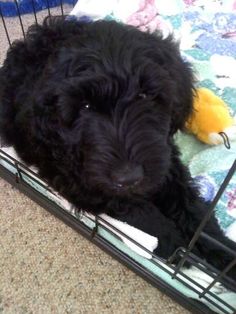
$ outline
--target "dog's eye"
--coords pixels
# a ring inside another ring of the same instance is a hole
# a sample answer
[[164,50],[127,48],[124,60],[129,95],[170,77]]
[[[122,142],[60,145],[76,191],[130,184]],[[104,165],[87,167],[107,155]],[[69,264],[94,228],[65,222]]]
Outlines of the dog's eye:
[[91,108],[91,104],[89,102],[85,101],[83,102],[82,103],[82,109],[89,110]]
[[144,93],[139,93],[138,96],[138,98],[142,99],[146,99],[147,97],[148,96]]

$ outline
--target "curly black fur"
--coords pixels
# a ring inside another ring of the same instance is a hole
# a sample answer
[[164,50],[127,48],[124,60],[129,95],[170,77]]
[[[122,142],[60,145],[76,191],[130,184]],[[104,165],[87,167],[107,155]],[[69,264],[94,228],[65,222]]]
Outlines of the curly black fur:
[[[159,238],[159,244],[156,253],[167,259],[178,246],[187,246],[194,232],[205,214],[207,206],[200,197],[186,168],[181,164],[178,151],[173,141],[173,136],[177,130],[183,129],[186,119],[192,113],[193,87],[193,76],[190,66],[182,60],[177,46],[171,38],[163,39],[160,34],[154,35],[144,33],[132,27],[104,21],[85,23],[66,20],[62,17],[46,19],[42,26],[35,25],[30,28],[24,41],[16,41],[9,50],[0,74],[0,134],[8,145],[13,145],[19,155],[27,164],[37,166],[41,177],[73,204],[96,214],[104,212],[129,223]],[[223,268],[234,258],[219,247],[200,238],[194,251],[219,269]],[[236,245],[224,236],[213,216],[204,231],[236,251]],[[236,267],[231,271],[231,275],[236,279]],[[130,182],[126,185],[119,181],[128,178]]]

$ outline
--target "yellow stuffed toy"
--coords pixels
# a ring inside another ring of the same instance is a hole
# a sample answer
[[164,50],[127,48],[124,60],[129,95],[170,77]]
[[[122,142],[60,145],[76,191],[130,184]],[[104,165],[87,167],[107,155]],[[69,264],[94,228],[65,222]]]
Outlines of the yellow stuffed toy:
[[197,136],[198,139],[205,143],[212,145],[216,145],[224,143],[227,148],[230,148],[230,141],[236,140],[236,120],[233,118],[231,116],[228,108],[224,101],[214,94],[213,92],[206,88],[198,88],[194,101],[194,112],[187,122],[186,125],[187,130]]

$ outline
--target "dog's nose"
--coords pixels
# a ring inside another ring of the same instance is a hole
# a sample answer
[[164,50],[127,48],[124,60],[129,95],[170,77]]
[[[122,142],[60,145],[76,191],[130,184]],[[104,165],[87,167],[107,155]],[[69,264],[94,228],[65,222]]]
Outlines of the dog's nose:
[[129,167],[131,166],[126,166],[116,171],[112,174],[112,178],[115,185],[119,187],[126,187],[134,185],[138,183],[143,179],[144,175],[143,167],[140,165],[136,165],[138,166]]

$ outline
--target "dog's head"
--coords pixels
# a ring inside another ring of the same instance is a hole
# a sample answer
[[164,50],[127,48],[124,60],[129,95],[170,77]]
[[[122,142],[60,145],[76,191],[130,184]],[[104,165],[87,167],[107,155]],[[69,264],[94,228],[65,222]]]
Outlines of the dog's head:
[[99,193],[110,197],[117,196],[125,197],[131,195],[145,196],[157,191],[168,173],[171,162],[173,134],[179,129],[183,128],[185,121],[192,109],[192,75],[188,65],[182,61],[176,46],[170,38],[163,40],[160,35],[152,35],[141,32],[131,27],[120,25],[114,22],[103,22],[84,24],[78,36],[73,36],[60,44],[56,52],[51,57],[34,94],[35,128],[37,137],[51,147],[51,156],[58,165],[58,170],[73,181],[73,188],[77,190],[78,186],[92,195]]

